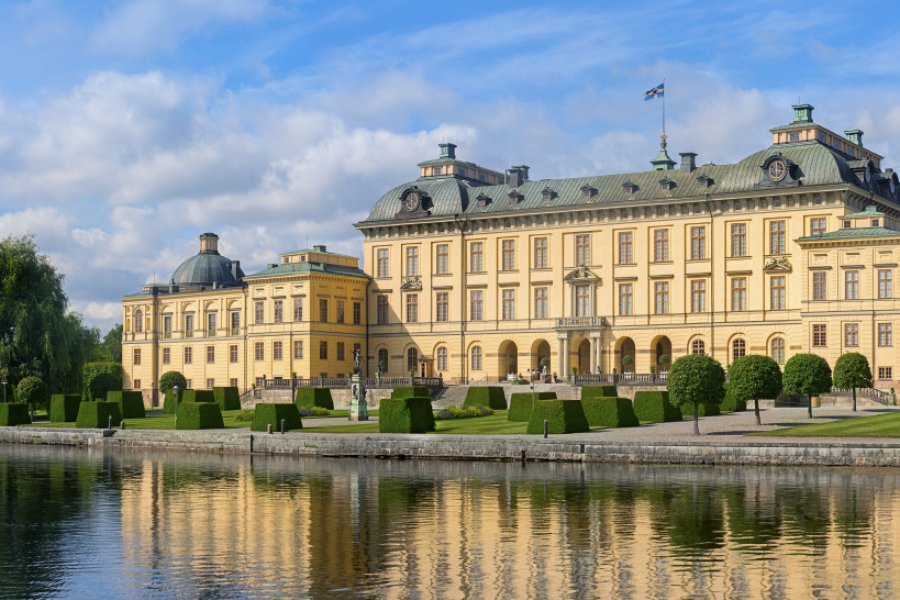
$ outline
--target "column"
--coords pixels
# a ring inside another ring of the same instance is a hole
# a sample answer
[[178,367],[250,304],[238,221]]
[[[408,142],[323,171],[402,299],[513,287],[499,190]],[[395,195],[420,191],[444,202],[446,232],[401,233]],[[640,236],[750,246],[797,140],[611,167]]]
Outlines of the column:
[[568,346],[568,335],[564,337],[558,337],[558,376],[563,379],[567,377],[569,357],[568,354],[569,351]]
[[600,363],[600,338],[596,336],[591,336],[590,341],[591,353],[590,351],[591,358],[590,371],[596,374],[598,371],[598,367]]

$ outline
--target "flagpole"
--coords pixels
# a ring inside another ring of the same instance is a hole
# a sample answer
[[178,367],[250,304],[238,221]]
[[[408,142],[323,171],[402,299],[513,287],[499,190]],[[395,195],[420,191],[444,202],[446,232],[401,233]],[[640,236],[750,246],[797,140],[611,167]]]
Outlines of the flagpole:
[[663,79],[663,86],[662,84],[663,89],[662,98],[663,98],[662,105],[662,134],[665,135],[665,104],[666,100],[665,85],[665,79]]

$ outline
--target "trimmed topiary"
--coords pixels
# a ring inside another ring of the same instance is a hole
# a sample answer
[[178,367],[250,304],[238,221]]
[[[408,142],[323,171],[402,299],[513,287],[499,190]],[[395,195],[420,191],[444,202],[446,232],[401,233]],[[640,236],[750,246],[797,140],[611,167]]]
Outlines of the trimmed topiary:
[[721,409],[719,405],[715,404],[703,404],[699,405],[698,416],[716,416],[721,415]]
[[274,432],[281,432],[281,420],[285,419],[285,430],[302,429],[302,422],[299,410],[295,404],[281,403],[262,403],[255,406],[253,421],[251,427],[251,431],[259,431],[266,432],[270,424]]
[[27,403],[0,403],[0,426],[14,426],[24,424],[30,424],[31,422]]
[[312,388],[306,387],[297,389],[296,393],[295,404],[300,408],[307,408],[317,406],[325,408],[329,410],[334,410],[334,406],[330,388]]
[[[174,391],[171,389],[165,393],[163,408],[163,414],[174,414],[175,412],[176,401]],[[183,401],[185,388],[181,388],[179,387],[177,400],[179,404]]]
[[237,387],[214,387],[212,390],[214,400],[219,406],[222,411],[233,410],[239,410],[241,407],[240,397]]
[[392,389],[391,398],[430,397],[430,391],[428,387],[424,386],[399,386]]
[[107,428],[110,424],[117,427],[121,422],[121,413],[119,409],[119,405],[115,402],[101,401],[84,401],[80,403],[77,419],[76,417],[76,427],[83,428]]
[[617,397],[617,387],[614,385],[589,385],[581,387],[581,399],[584,400],[589,398],[608,397]]
[[467,394],[463,406],[465,407],[484,406],[496,410],[505,410],[507,407],[506,397],[502,387],[492,386],[490,387],[468,387]]
[[577,400],[543,400],[536,402],[528,422],[527,433],[532,434],[543,434],[543,421],[548,420],[548,433],[559,434],[589,432],[590,427],[581,402]]
[[125,419],[136,418],[143,418],[146,416],[142,393],[138,391],[109,391],[107,394],[107,401],[117,403],[119,407],[121,416]]
[[81,398],[81,394],[52,394],[50,402],[49,418],[50,422],[75,422],[78,414]]
[[535,402],[543,400],[555,400],[557,397],[555,392],[537,392],[535,393],[514,393],[511,395],[508,414],[508,421],[524,422],[528,422]]
[[639,426],[639,422],[632,405],[631,401],[626,398],[610,397],[590,397],[580,401],[590,426],[619,427]]
[[89,362],[84,364],[83,371],[83,400],[105,399],[107,391],[114,390],[121,390],[124,373],[121,362]]
[[682,420],[682,414],[679,408],[673,405],[669,400],[669,395],[667,391],[639,391],[634,394],[633,407],[634,413],[640,422],[649,422],[656,423],[676,421]]
[[216,403],[211,401],[197,402],[190,402],[186,401],[179,403],[177,412],[176,427],[177,430],[187,430],[210,429],[224,428],[224,424],[220,408]]
[[737,399],[727,383],[725,386],[725,395],[719,407],[721,412],[742,412],[747,410],[746,401]]
[[188,403],[214,403],[215,401],[212,390],[198,389],[193,389],[189,388],[184,390],[181,401]]
[[378,420],[380,433],[426,433],[435,430],[435,422],[432,410],[430,397],[412,397],[408,398],[389,398],[382,401],[380,406]]

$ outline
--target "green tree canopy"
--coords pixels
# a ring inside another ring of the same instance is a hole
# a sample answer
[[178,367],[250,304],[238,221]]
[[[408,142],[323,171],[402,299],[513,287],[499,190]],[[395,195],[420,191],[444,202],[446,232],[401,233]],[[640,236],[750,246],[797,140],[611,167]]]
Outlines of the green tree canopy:
[[107,332],[103,339],[102,344],[104,352],[108,359],[114,362],[122,362],[122,342],[123,324],[117,324]]
[[177,371],[167,371],[160,377],[159,384],[159,389],[162,394],[166,394],[176,385],[182,390],[187,387],[187,381],[183,374]]
[[94,362],[86,363],[84,369],[84,389],[83,396],[88,400],[101,399],[105,400],[108,391],[115,391],[122,390],[123,386],[123,372],[122,365],[119,363],[105,361],[103,362]]
[[757,424],[761,423],[759,411],[759,398],[776,398],[782,389],[782,374],[776,361],[770,357],[762,355],[747,355],[735,361],[729,368],[729,391],[735,399],[745,402],[753,399]]
[[[790,394],[804,394],[809,397],[831,391],[832,384],[832,375],[830,367],[823,357],[808,352],[792,356],[786,363],[782,380],[784,391]],[[810,399],[809,406],[809,414],[812,415]]]
[[833,374],[833,378],[834,386],[839,388],[852,390],[853,411],[856,411],[856,388],[861,387],[872,387],[872,373],[867,358],[861,354],[856,352],[852,352],[841,355],[836,361]]
[[719,362],[706,355],[697,354],[683,356],[675,360],[668,373],[667,388],[670,394],[670,400],[674,403],[681,406],[694,406],[694,432],[699,434],[699,408],[700,404],[709,405],[719,405],[724,397],[725,374]]
[[46,406],[48,399],[48,393],[47,388],[43,380],[35,376],[29,376],[22,379],[18,384],[16,388],[16,398],[18,402],[27,403],[32,410],[38,407]]

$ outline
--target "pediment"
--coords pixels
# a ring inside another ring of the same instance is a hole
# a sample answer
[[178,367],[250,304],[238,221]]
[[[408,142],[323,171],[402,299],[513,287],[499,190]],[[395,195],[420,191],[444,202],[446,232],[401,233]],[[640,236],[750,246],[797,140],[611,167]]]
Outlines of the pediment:
[[766,273],[788,273],[792,272],[792,265],[786,257],[774,257],[769,259],[763,269]]
[[422,284],[420,276],[409,276],[404,278],[400,287],[400,291],[422,291]]
[[566,274],[563,281],[570,282],[597,282],[600,278],[585,266],[580,266]]

